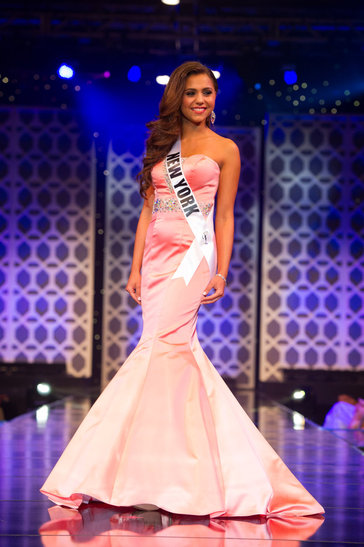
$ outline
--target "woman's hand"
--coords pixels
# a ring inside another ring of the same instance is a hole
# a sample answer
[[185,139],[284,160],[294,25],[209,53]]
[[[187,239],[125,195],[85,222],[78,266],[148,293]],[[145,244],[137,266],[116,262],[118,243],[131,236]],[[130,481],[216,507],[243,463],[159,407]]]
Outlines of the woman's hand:
[[[225,285],[225,281],[219,276],[215,275],[211,280],[205,289],[203,293],[203,297],[200,304],[207,304],[214,303],[224,295]],[[208,296],[207,295],[213,288],[215,292]]]
[[135,273],[131,272],[126,286],[125,289],[135,301],[139,304],[141,304],[141,276],[140,272]]
[[125,289],[138,304],[141,304],[141,276],[140,272],[142,264],[144,250],[147,231],[152,217],[152,213],[154,198],[154,190],[151,185],[146,192],[147,196],[144,200],[143,206],[140,215],[136,232],[131,268],[131,272]]

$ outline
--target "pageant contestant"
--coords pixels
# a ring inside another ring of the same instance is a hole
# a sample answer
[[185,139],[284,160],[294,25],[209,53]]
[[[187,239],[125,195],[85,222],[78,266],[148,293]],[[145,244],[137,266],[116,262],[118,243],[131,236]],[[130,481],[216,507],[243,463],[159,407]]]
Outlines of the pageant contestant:
[[[212,131],[217,82],[211,70],[197,62],[187,62],[178,67],[171,76],[161,101],[159,118],[148,124],[150,131],[140,178],[141,191],[144,201],[136,234],[131,273],[125,290],[142,306],[143,330],[139,343],[88,413],[44,484],[41,491],[55,503],[76,508],[82,503],[97,500],[116,506],[136,506],[149,509],[157,507],[178,514],[221,516],[243,516],[258,515],[299,516],[323,513],[323,509],[293,475],[255,427],[202,350],[196,334],[196,320],[200,305],[214,302],[223,296],[233,244],[234,222],[233,210],[240,170],[240,160],[237,145]],[[216,217],[214,226],[213,213],[216,194]]]

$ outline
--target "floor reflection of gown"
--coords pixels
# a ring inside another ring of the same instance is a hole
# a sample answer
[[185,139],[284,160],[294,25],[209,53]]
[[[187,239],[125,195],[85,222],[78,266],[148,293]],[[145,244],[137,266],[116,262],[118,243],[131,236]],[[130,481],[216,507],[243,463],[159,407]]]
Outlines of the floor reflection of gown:
[[227,547],[238,543],[239,547],[245,546],[266,547],[300,547],[302,541],[312,537],[323,523],[323,517],[288,517],[283,519],[278,517],[248,517],[236,519],[227,518],[211,519],[207,516],[201,517],[194,516],[174,515],[160,511],[121,511],[111,507],[94,503],[89,506],[84,506],[77,511],[66,508],[54,506],[48,509],[50,520],[39,527],[42,543],[45,547],[66,547],[79,544],[96,547],[164,547],[168,541],[168,547]]
[[[196,333],[196,321],[202,293],[211,277],[207,263],[203,258],[187,286],[183,277],[172,277],[194,238],[166,180],[164,164],[160,163],[153,169],[153,180],[156,192],[153,216],[147,232],[143,261],[141,294],[144,328],[139,343],[90,410],[41,489],[54,502],[75,508],[92,498],[118,507],[149,503],[174,513],[195,515],[228,516],[269,515],[273,514],[297,516],[320,513],[324,510],[292,474],[249,419],[201,348]],[[204,213],[212,223],[212,206],[219,181],[219,166],[205,155],[194,155],[184,160],[184,171]]]

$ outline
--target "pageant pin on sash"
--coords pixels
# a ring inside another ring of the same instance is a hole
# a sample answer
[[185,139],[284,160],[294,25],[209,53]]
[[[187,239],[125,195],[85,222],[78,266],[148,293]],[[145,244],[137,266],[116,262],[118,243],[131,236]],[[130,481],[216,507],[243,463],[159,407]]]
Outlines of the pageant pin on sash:
[[181,263],[172,277],[172,279],[183,277],[187,286],[190,281],[204,256],[208,262],[211,278],[215,272],[215,253],[213,239],[213,230],[212,209],[206,219],[202,213],[186,177],[183,171],[181,155],[181,141],[178,139],[167,156],[165,161],[167,174],[180,206],[191,229],[195,237]]

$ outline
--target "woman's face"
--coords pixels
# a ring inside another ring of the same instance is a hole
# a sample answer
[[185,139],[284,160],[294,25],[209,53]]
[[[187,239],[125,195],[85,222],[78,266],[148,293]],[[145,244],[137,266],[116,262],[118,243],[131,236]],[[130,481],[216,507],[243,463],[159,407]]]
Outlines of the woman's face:
[[216,92],[211,78],[206,74],[202,73],[202,74],[191,75],[187,78],[181,106],[181,112],[184,118],[193,123],[199,125],[202,123],[206,123],[206,119],[209,117],[214,108],[216,97]]

